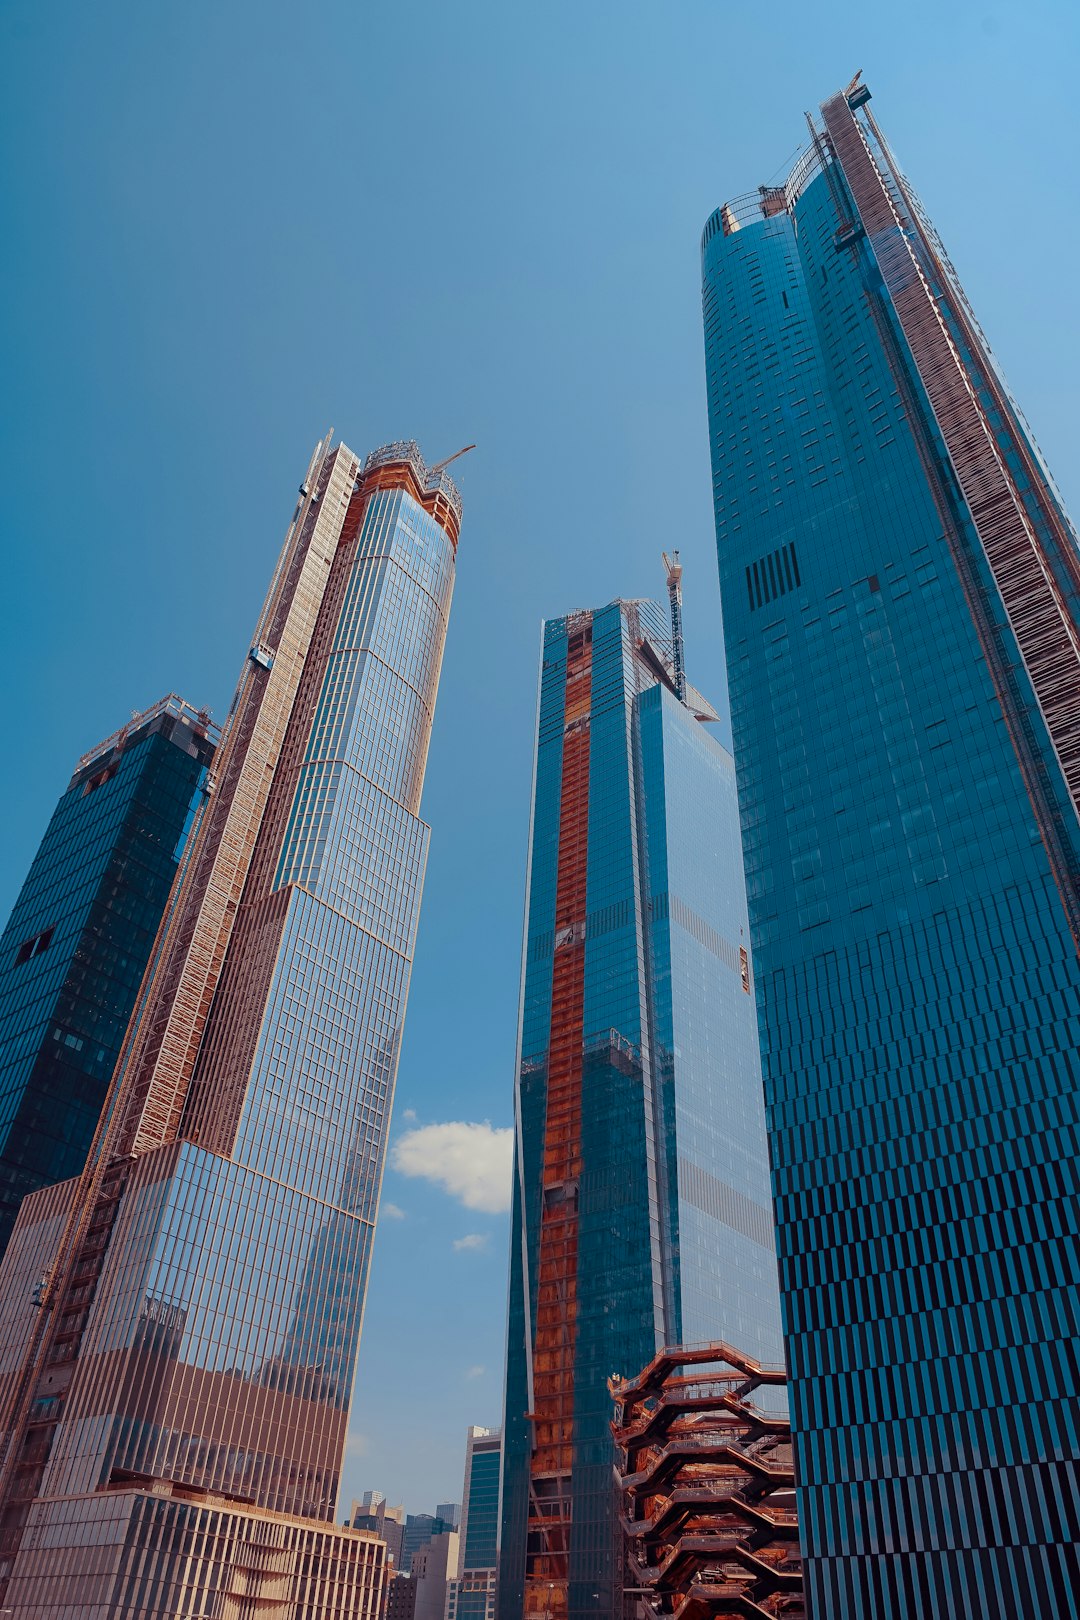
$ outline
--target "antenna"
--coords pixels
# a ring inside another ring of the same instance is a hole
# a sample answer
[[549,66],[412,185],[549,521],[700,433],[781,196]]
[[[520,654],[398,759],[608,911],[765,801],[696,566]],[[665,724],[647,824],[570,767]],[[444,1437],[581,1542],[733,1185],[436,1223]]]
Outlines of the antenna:
[[436,464],[429,469],[429,474],[433,475],[443,470],[454,461],[476,447],[475,443],[464,447],[457,452]]
[[677,697],[684,703],[686,699],[686,686],[682,621],[682,566],[679,560],[680,552],[675,549],[670,556],[665,552],[661,554],[666,572],[670,611],[672,634],[674,680]]

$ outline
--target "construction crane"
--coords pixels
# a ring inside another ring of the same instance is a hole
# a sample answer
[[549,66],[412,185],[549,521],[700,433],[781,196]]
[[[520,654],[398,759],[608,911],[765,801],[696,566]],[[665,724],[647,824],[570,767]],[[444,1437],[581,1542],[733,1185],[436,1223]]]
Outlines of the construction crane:
[[666,575],[671,617],[674,683],[677,696],[684,703],[686,699],[686,687],[682,617],[682,566],[679,560],[679,550],[674,550],[670,557],[666,552],[662,553]]
[[436,464],[429,469],[429,474],[434,475],[442,471],[454,461],[473,449],[477,447],[474,443],[464,447],[457,452]]

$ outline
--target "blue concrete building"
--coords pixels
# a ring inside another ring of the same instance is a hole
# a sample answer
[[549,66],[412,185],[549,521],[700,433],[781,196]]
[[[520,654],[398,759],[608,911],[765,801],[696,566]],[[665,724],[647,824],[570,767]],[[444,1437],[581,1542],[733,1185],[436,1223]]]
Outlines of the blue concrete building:
[[813,140],[785,182],[724,205],[707,221],[702,242],[708,401],[724,626],[761,1036],[809,1597],[818,1620],[903,1620],[912,1615],[1077,1615],[1080,1478],[1078,1169],[1080,565],[1075,537],[1030,433],[1001,378],[942,246],[872,117],[859,82],[823,104]]

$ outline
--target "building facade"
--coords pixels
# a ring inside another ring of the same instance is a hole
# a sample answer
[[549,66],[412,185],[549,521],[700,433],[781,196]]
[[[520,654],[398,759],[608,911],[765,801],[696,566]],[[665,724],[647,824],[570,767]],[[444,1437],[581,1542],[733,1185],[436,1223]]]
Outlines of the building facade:
[[[173,1533],[191,1500],[243,1505],[247,1517],[283,1516],[299,1534],[317,1530],[353,1586],[309,1603],[310,1616],[374,1613],[381,1599],[384,1547],[372,1535],[332,1527],[428,840],[418,809],[453,580],[460,505],[450,479],[427,470],[414,444],[391,444],[361,462],[345,447],[320,445],[311,462],[215,760],[213,790],[120,1058],[104,1136],[82,1177],[25,1202],[0,1275],[0,1336],[6,1419],[0,1561],[8,1605],[46,1617],[126,1615],[133,1591],[97,1566],[94,1524],[122,1537],[152,1494],[154,1541],[132,1565],[144,1617],[206,1612],[169,1606]],[[282,1571],[271,1561],[251,1594],[276,1603]],[[218,1566],[208,1561],[189,1602],[210,1602]],[[62,1547],[77,1522],[71,1557],[42,1565],[34,1549]]]
[[1080,694],[1080,566],[1075,539],[1036,447],[998,372],[944,250],[873,120],[863,84],[825,101],[812,143],[785,183],[724,205],[707,222],[702,243],[708,396],[723,611],[769,1121],[808,1595],[816,1617],[887,1620],[923,1613],[1072,1613],[1079,1584],[1078,1531],[1077,1213],[1080,856],[1076,776]]
[[779,1316],[752,978],[732,761],[702,723],[714,713],[691,688],[684,703],[676,694],[671,628],[654,602],[616,602],[544,624],[518,1066],[499,1590],[500,1614],[588,1617],[611,1615],[621,1574],[614,1507],[608,1376],[645,1365],[663,1344],[724,1338],[771,1362],[780,1355]]
[[46,831],[0,941],[0,1257],[6,1248],[23,1196],[81,1173],[143,973],[176,874],[184,842],[201,801],[215,742],[208,716],[171,695],[140,714],[80,759]]
[[497,1579],[497,1563],[499,1524],[499,1493],[502,1451],[501,1431],[474,1426],[468,1429],[461,1528],[460,1556],[455,1605],[455,1620],[494,1620]]
[[435,1537],[456,1528],[451,1518],[443,1518],[437,1514],[421,1513],[407,1515],[404,1521],[402,1537],[400,1567],[406,1573],[411,1572],[414,1555]]
[[447,1620],[455,1596],[456,1574],[460,1553],[460,1539],[457,1530],[445,1529],[435,1534],[413,1553],[410,1578],[415,1592],[413,1613],[416,1620]]
[[416,1600],[416,1586],[409,1575],[400,1573],[392,1573],[387,1581],[386,1594],[383,1611],[384,1620],[414,1620]]
[[404,1505],[390,1506],[383,1494],[376,1491],[364,1492],[362,1499],[352,1503],[349,1520],[353,1528],[371,1531],[386,1543],[388,1563],[398,1570],[402,1568],[402,1551],[405,1517]]

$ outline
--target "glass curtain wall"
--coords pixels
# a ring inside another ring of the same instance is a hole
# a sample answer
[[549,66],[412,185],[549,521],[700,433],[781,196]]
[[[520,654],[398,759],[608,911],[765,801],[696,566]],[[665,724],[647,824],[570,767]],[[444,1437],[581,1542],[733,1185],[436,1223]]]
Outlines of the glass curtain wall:
[[[1069,1613],[1077,1584],[1078,1373],[1072,1350],[1078,1316],[1076,1048],[1080,1029],[1080,973],[1073,930],[1080,839],[1069,787],[1048,723],[1048,658],[1077,706],[1069,636],[1076,637],[1075,540],[944,257],[867,115],[865,86],[825,104],[826,127],[786,182],[719,208],[704,227],[703,256],[708,398],[723,613],[775,1188],[780,1263],[809,1592],[815,1616],[892,1620],[918,1613]],[[1055,586],[1058,627],[1031,646],[1031,622],[1010,609],[998,537],[963,494],[982,459],[1032,557]],[[961,446],[952,411],[985,413]]]
[[660,1345],[694,1337],[737,1339],[764,1360],[779,1357],[779,1320],[752,980],[731,759],[672,689],[671,633],[665,613],[653,602],[617,602],[544,625],[518,1074],[499,1602],[507,1614],[591,1616],[613,1614],[620,1575],[614,1514],[608,1375],[644,1366]]

